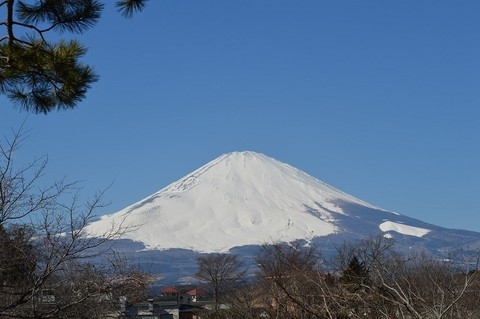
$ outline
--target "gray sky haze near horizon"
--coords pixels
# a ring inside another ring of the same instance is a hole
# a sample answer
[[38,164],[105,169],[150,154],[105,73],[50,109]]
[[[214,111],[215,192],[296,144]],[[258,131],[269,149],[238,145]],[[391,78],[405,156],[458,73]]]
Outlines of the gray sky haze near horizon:
[[113,213],[150,195],[224,153],[248,150],[262,153],[291,165],[339,189],[371,204],[440,226],[480,232],[480,18],[480,1],[420,1],[385,2],[377,0],[365,2],[330,1],[253,1],[149,1],[143,13],[126,20],[116,12],[113,3],[107,5],[102,19],[95,27],[77,38],[90,49],[83,61],[93,66],[101,77],[76,109],[43,115],[28,114],[14,107],[2,95],[0,121],[2,137],[25,121],[30,136],[19,153],[20,161],[47,154],[49,159],[46,181],[66,176],[68,180],[83,180],[87,196],[110,185],[105,198],[112,203],[103,213]]

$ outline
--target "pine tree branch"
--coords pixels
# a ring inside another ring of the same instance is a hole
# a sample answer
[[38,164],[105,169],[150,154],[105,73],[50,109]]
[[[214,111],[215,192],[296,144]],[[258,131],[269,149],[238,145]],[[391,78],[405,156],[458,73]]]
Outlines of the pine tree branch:
[[14,0],[6,0],[7,8],[7,19],[6,23],[7,27],[7,31],[9,40],[9,44],[12,45],[15,38],[14,36],[13,27],[13,22],[14,22],[13,18],[14,6]]
[[131,18],[135,12],[141,12],[145,6],[148,0],[120,0],[122,1],[117,1],[115,5],[120,13],[125,17],[127,18]]

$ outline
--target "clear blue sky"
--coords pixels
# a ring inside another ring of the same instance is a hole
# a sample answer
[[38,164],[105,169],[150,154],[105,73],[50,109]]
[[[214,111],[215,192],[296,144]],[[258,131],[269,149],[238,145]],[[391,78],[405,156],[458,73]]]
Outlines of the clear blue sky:
[[[340,189],[372,204],[441,226],[480,231],[480,1],[323,1],[315,0],[169,1],[152,0],[141,14],[129,20],[119,17],[109,0],[102,21],[79,39],[90,49],[84,61],[93,65],[101,77],[77,109],[44,115],[29,115],[26,123],[30,136],[20,154],[24,158],[49,154],[48,180],[65,176],[70,180],[84,180],[86,194],[113,184],[105,197],[113,203],[103,213],[114,212],[155,192],[225,152],[248,150],[260,152],[292,165]],[[2,135],[10,128],[18,127],[28,114],[14,108],[2,97],[0,119]]]

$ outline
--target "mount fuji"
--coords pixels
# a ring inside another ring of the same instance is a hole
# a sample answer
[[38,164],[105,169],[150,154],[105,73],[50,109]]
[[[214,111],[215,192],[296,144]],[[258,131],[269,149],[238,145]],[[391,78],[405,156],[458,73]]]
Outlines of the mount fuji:
[[298,169],[262,154],[245,151],[224,154],[157,192],[134,204],[113,214],[103,216],[88,226],[88,232],[93,235],[102,233],[109,229],[113,223],[123,222],[125,227],[134,229],[123,235],[123,243],[133,243],[136,250],[144,253],[181,251],[195,253],[228,252],[241,252],[246,247],[255,247],[266,243],[305,240],[332,250],[336,243],[380,234],[394,239],[399,250],[424,249],[434,253],[439,253],[459,249],[480,247],[480,233],[443,228],[374,206],[330,186]]

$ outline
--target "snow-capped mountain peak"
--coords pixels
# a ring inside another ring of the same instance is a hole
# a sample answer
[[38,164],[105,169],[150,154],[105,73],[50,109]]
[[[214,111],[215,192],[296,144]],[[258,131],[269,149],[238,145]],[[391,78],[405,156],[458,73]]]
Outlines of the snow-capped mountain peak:
[[287,242],[299,239],[310,239],[342,233],[382,232],[390,238],[394,234],[421,237],[429,233],[431,225],[394,213],[380,209],[343,192],[317,179],[298,169],[260,153],[245,151],[224,154],[196,170],[148,197],[116,213],[103,217],[89,226],[89,232],[100,234],[115,221],[124,220],[124,226],[136,229],[125,234],[124,238],[140,242],[148,249],[159,249],[180,248],[203,252],[222,252],[238,246],[257,245],[277,241]]

